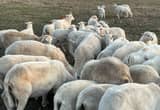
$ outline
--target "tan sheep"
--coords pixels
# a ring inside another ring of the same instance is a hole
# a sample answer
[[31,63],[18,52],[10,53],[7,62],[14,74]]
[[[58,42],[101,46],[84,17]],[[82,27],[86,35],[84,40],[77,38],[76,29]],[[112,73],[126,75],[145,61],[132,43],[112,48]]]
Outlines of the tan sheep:
[[129,70],[128,66],[126,65],[118,59],[114,57],[105,57],[107,58],[103,58],[98,60],[92,60],[87,62],[84,66],[81,72],[80,79],[84,79],[98,81],[96,82],[102,83],[106,83],[119,84],[123,83],[132,82],[132,80]]
[[[14,108],[12,107],[17,107],[17,109],[15,110],[24,110],[25,107],[29,98],[30,97],[34,97],[45,96],[51,89],[55,90],[59,87],[65,82],[68,81],[73,80],[73,78],[65,68],[63,63],[57,60],[50,60],[52,61],[34,62],[28,62],[17,64],[10,69],[7,74],[4,80],[4,90],[2,94],[2,97],[5,105],[8,110],[10,110]],[[14,100],[16,100],[15,102],[14,104]],[[17,104],[18,106],[15,105]]]
[[73,74],[71,65],[69,65],[68,61],[67,61],[65,56],[63,52],[60,49],[53,45],[44,44],[40,42],[32,40],[20,40],[22,41],[17,41],[13,43],[5,50],[5,54],[11,55],[18,54],[30,55],[39,56],[45,56],[52,59],[56,59],[62,61],[66,67],[69,72]]

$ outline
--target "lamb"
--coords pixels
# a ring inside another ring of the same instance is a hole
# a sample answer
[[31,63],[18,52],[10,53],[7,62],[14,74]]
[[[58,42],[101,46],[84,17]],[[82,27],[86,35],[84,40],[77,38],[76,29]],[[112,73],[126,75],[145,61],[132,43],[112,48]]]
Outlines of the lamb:
[[129,70],[128,66],[123,63],[123,62],[118,59],[114,57],[107,57],[105,58],[104,58],[96,60],[91,60],[86,63],[83,68],[80,75],[80,79],[93,80],[99,83],[104,83],[119,84],[123,83],[132,82],[132,80]]
[[153,83],[147,84],[140,84],[132,83],[129,83],[118,86],[115,86],[111,87],[105,92],[100,101],[98,110],[157,110],[160,108],[159,104],[160,96],[160,89],[158,85]]
[[74,65],[74,71],[77,78],[79,78],[81,70],[82,70],[82,68],[86,62],[97,57],[97,56],[101,50],[101,39],[97,34],[93,33],[92,33],[88,35],[79,45],[76,49],[74,53],[75,64]]
[[115,51],[124,45],[128,43],[129,43],[129,41],[125,39],[119,38],[114,41],[109,45],[102,51],[98,54],[97,59],[103,58],[106,57],[112,56]]
[[101,20],[100,19],[99,24],[100,24],[105,28],[107,28],[108,30],[109,26],[105,21]]
[[157,71],[152,67],[148,65],[145,65],[140,64],[136,65],[130,66],[130,73],[133,80],[133,82],[138,83],[145,83],[154,82],[159,79],[160,79],[160,77]]
[[99,18],[101,19],[105,19],[105,5],[99,5],[101,6],[97,6]]
[[158,44],[158,39],[155,33],[153,32],[147,31],[145,32],[144,32],[140,39],[139,40],[139,41],[143,41],[145,43],[149,45],[152,44]]
[[156,56],[151,59],[144,62],[143,64],[146,65],[152,66],[160,75],[160,67],[159,69],[160,65],[159,63],[160,61],[160,56]]
[[131,53],[135,52],[143,48],[144,46],[145,48],[145,43],[138,41],[133,41],[131,42],[130,42],[127,44],[121,47],[114,52],[113,56],[118,58],[123,61],[124,57],[130,54]]
[[34,35],[33,27],[32,22],[28,21],[30,22],[25,22],[26,26],[27,24],[26,28],[27,29],[25,29],[19,32],[21,32],[27,34]]
[[76,80],[74,81],[73,81],[63,84],[57,91],[54,98],[54,110],[75,110],[76,106],[76,104],[77,98],[80,92],[84,89],[90,85],[94,84],[94,82],[93,81],[81,80]]
[[1,87],[0,88],[2,88],[4,78],[6,74],[9,70],[10,69],[16,64],[24,62],[35,61],[47,61],[50,59],[44,56],[36,56],[22,55],[6,55],[0,58],[0,66],[1,64],[0,69],[0,85]]
[[2,36],[1,35],[0,40],[2,43],[3,48],[6,48],[11,44],[16,41],[21,40],[38,40],[41,38],[35,35],[27,34],[19,32],[8,32],[6,33]]
[[52,35],[52,34],[55,30],[55,25],[54,27],[55,23],[54,25],[55,20],[51,20],[49,23],[50,24],[46,24],[43,26],[42,35]]
[[147,46],[143,48],[136,52],[134,52],[126,56],[123,60],[123,62],[129,66],[137,64],[141,64],[146,61],[156,56],[159,56],[160,54],[160,46],[158,45],[150,45],[152,46]]
[[58,19],[54,20],[54,28],[57,29],[65,29],[69,28],[72,22],[75,18],[73,17],[72,13],[68,14],[67,14],[64,19]]
[[41,43],[37,41],[29,40],[20,40],[22,41],[17,41],[13,43],[5,50],[5,54],[8,55],[12,55],[21,54],[28,55],[41,56],[45,56],[52,59],[56,59],[62,61],[66,67],[69,72],[72,73],[73,73],[71,65],[70,65],[66,59],[64,54],[60,49],[53,45],[49,45]]
[[99,102],[102,96],[107,89],[115,85],[109,84],[94,84],[90,86],[89,86],[81,91],[79,95],[78,96],[77,100],[76,109],[74,110],[98,110],[98,108]]
[[[4,90],[2,94],[2,98],[4,102],[7,109],[10,110],[12,110],[18,103],[17,109],[15,110],[24,110],[25,106],[26,105],[29,98],[31,97],[35,97],[44,96],[51,90],[57,90],[63,83],[74,79],[66,69],[63,63],[57,60],[50,60],[52,61],[34,62],[28,62],[17,64],[10,69],[6,75],[5,79],[4,80]],[[16,100],[15,102],[14,104],[14,100]]]
[[121,18],[119,17],[124,17],[128,18],[129,17],[133,17],[133,14],[129,5],[128,4],[124,4],[120,5],[114,4],[113,7],[114,7],[114,11],[116,15],[118,18],[119,19]]

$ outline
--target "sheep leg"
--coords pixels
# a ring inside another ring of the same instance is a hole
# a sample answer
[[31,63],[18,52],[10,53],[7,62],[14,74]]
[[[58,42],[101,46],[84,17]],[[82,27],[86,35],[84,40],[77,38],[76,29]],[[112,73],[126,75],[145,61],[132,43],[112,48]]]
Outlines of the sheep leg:
[[27,95],[23,95],[23,96],[20,100],[19,98],[17,110],[24,110],[25,107],[29,98],[29,95],[25,94]]
[[42,104],[41,102],[42,107],[46,107],[48,103],[47,99],[47,95],[43,95],[45,96],[42,96]]

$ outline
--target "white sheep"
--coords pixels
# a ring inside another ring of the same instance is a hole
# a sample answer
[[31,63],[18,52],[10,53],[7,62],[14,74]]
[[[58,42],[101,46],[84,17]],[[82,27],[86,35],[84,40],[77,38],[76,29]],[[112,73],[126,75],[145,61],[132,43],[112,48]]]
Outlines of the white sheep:
[[96,15],[92,15],[89,19],[88,21],[88,25],[97,26],[99,26],[100,25],[98,21],[98,17]]
[[22,41],[17,41],[13,43],[5,50],[5,54],[10,55],[22,54],[27,55],[41,56],[45,56],[52,59],[56,59],[62,61],[66,67],[69,72],[72,73],[74,72],[72,72],[72,68],[71,66],[68,62],[63,52],[57,47],[53,45],[44,44],[37,41],[29,40],[20,40]]
[[43,26],[42,35],[52,35],[53,31],[54,33],[55,27],[55,23],[54,25],[55,20],[51,20],[49,24],[46,24]]
[[114,12],[118,18],[119,20],[120,18],[121,17],[133,17],[133,14],[129,5],[128,4],[124,4],[120,5],[115,4],[113,6],[114,8]]
[[102,96],[107,89],[115,85],[109,84],[94,84],[90,86],[89,86],[82,90],[78,96],[76,105],[76,109],[74,110],[98,110],[98,108],[99,102]]
[[67,14],[64,19],[55,19],[54,22],[54,28],[57,29],[65,29],[69,28],[72,22],[75,18],[73,17],[72,13],[68,14]]
[[16,64],[24,62],[35,61],[46,61],[50,59],[44,56],[37,56],[23,55],[6,55],[0,58],[0,66],[1,64],[0,69],[0,82],[2,87],[3,83],[3,80],[6,74],[9,70],[10,68],[11,70],[11,66],[12,67]]
[[144,32],[140,39],[139,40],[139,41],[143,41],[145,43],[149,45],[152,44],[158,44],[158,39],[155,33],[153,32],[147,31],[145,32]]
[[144,62],[143,64],[146,65],[152,66],[160,75],[160,62],[159,64],[160,60],[160,56],[156,56],[151,59]]
[[152,67],[148,65],[137,64],[139,65],[136,65],[130,66],[130,73],[133,80],[133,82],[138,83],[148,83],[158,81],[156,80],[160,79],[160,77],[157,71]]
[[61,42],[61,43],[67,40],[68,34],[73,31],[77,31],[76,26],[75,25],[71,25],[68,29],[56,29],[52,34],[53,37],[52,44],[56,44],[57,42]]
[[129,41],[125,39],[121,38],[119,38],[115,40],[102,51],[98,54],[97,59],[101,59],[100,58],[112,56],[113,53],[119,48],[128,43],[129,43]]
[[99,36],[95,33],[92,33],[88,35],[79,45],[76,49],[74,53],[75,64],[74,65],[74,71],[77,78],[80,76],[80,71],[81,73],[82,68],[86,62],[90,60],[95,58],[99,53],[100,52],[102,47],[101,46],[101,37]]
[[125,57],[131,53],[135,52],[143,48],[144,46],[145,48],[145,43],[138,41],[132,41],[130,42],[125,45],[124,45],[115,51],[112,56],[116,57],[123,61],[124,57]]
[[99,24],[100,24],[105,28],[109,28],[109,26],[105,21],[101,20],[100,19]]
[[77,98],[80,92],[84,89],[90,85],[94,84],[94,82],[93,81],[83,80],[74,80],[76,81],[71,81],[62,85],[57,91],[54,97],[54,110],[76,110],[76,104]]
[[30,22],[25,22],[26,26],[26,29],[19,31],[26,34],[34,35],[33,26],[32,22],[28,21]]
[[105,19],[105,5],[99,5],[101,6],[97,6],[98,11],[98,15],[100,19]]
[[156,56],[159,56],[160,54],[160,46],[158,45],[149,45],[151,46],[147,46],[143,48],[136,52],[134,52],[126,56],[123,60],[123,62],[129,66],[137,64],[141,64],[146,61]]
[[[6,76],[4,80],[4,90],[2,94],[2,97],[5,105],[8,110],[14,109],[12,108],[14,107],[18,108],[15,110],[24,110],[25,107],[29,98],[32,97],[36,97],[43,96],[47,95],[48,92],[53,89],[54,90],[58,89],[63,83],[68,81],[73,80],[73,78],[66,69],[63,63],[57,60],[50,60],[52,61],[34,62],[28,62],[17,64],[10,69],[6,75]],[[14,104],[14,100],[16,100],[15,102]],[[17,103],[17,107],[16,105]]]
[[132,80],[129,70],[128,66],[123,63],[123,62],[118,59],[114,57],[107,57],[105,58],[104,58],[96,60],[91,60],[86,63],[85,64],[82,70],[81,69],[80,79],[93,80],[99,83],[105,83],[118,84],[132,82]]
[[160,97],[160,89],[158,85],[153,83],[147,84],[146,84],[129,83],[118,86],[114,86],[107,89],[107,90],[102,97],[100,101],[98,110],[158,110],[160,107],[159,103]]
[[42,35],[41,38],[40,42],[47,44],[52,44],[52,41],[53,39],[51,35]]

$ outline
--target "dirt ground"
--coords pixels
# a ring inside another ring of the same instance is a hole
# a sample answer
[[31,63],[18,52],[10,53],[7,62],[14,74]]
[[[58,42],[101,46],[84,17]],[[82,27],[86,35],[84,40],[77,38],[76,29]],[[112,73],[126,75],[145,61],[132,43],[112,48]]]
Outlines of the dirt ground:
[[[75,24],[80,21],[87,21],[87,20],[91,15],[96,14],[97,14],[96,6],[100,4],[105,4],[106,6],[106,17],[105,21],[112,27],[114,26],[118,26],[124,28],[126,32],[128,40],[138,40],[141,35],[144,31],[152,31],[156,33],[159,38],[160,36],[160,0],[0,0],[0,29],[5,29],[12,28],[16,29],[21,30],[25,27],[24,22],[27,21],[33,21],[35,33],[38,35],[41,35],[41,32],[44,24],[45,24],[50,20],[54,18],[60,18],[71,11],[72,11],[74,16],[76,20],[74,22]],[[113,13],[112,6],[115,2],[120,4],[125,3],[130,5],[133,12],[133,18],[124,18],[120,20],[119,20],[115,17]],[[36,101],[34,99],[30,99],[30,100],[25,110],[38,110],[40,104]],[[2,100],[0,100],[0,110],[5,110]],[[52,107],[52,103],[50,106],[45,108],[45,110],[53,110]]]

